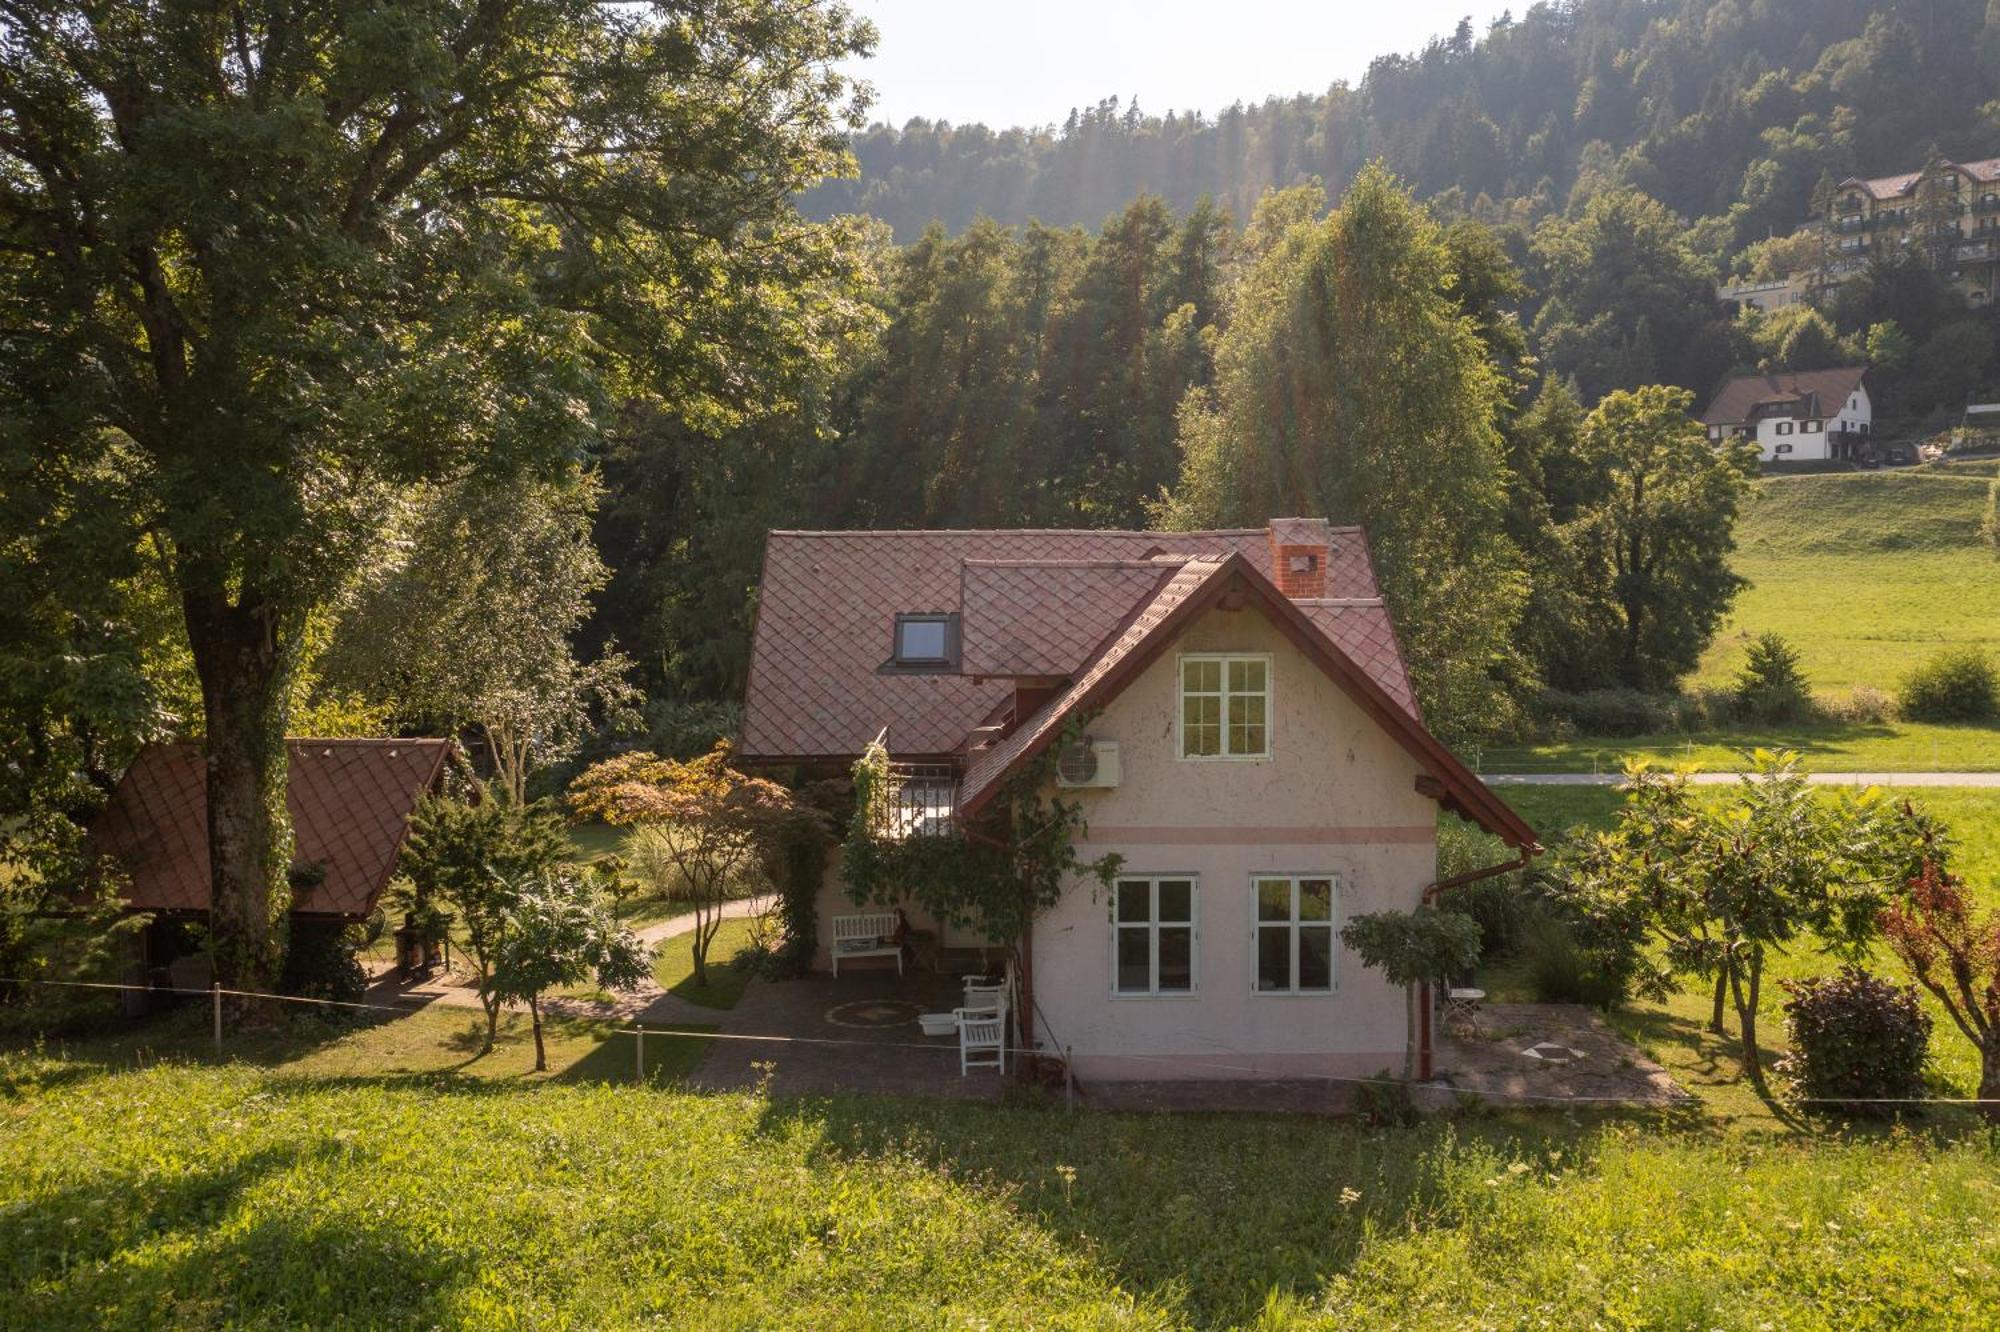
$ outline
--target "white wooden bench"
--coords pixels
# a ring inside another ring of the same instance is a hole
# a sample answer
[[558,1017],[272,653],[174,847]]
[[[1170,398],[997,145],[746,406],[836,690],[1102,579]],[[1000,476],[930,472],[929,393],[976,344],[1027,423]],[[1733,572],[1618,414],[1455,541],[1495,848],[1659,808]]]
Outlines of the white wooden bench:
[[833,916],[832,923],[833,935],[830,948],[833,974],[837,978],[840,961],[844,958],[891,956],[896,957],[898,974],[903,972],[902,954],[904,946],[895,939],[900,927],[899,912],[890,911],[873,913]]

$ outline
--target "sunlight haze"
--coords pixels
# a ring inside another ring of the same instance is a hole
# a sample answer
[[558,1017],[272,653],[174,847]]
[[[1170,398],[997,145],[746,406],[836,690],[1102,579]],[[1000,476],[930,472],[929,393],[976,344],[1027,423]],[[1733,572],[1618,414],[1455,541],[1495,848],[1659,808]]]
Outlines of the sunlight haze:
[[1151,113],[1195,109],[1211,115],[1233,103],[1322,91],[1335,80],[1358,81],[1377,55],[1412,52],[1468,15],[1480,34],[1505,5],[1455,0],[1412,0],[1399,4],[1310,3],[1306,0],[1239,0],[1223,8],[1187,0],[1012,0],[1005,4],[930,0],[854,0],[881,33],[875,56],[849,68],[876,88],[869,119],[900,125],[913,116],[1003,126],[1061,123],[1069,111],[1114,95]]

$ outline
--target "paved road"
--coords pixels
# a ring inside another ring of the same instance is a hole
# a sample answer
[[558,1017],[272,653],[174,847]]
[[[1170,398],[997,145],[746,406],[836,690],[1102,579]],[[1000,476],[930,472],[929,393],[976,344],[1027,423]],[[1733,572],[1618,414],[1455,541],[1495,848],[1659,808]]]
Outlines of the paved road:
[[[1807,779],[1814,784],[1847,786],[1962,787],[2000,788],[2000,772],[1907,772],[1811,772]],[[1526,773],[1522,774],[1484,774],[1482,780],[1491,785],[1614,786],[1622,780],[1621,773]],[[1717,785],[1735,783],[1743,774],[1739,772],[1702,771],[1690,775],[1692,784]]]

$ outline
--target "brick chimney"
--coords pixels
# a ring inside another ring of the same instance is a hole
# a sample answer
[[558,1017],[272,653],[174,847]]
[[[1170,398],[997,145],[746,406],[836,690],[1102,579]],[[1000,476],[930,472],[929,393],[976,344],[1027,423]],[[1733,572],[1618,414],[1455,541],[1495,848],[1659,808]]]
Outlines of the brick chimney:
[[1323,519],[1282,518],[1270,520],[1268,530],[1275,584],[1289,599],[1321,598],[1325,596],[1330,537],[1327,524]]

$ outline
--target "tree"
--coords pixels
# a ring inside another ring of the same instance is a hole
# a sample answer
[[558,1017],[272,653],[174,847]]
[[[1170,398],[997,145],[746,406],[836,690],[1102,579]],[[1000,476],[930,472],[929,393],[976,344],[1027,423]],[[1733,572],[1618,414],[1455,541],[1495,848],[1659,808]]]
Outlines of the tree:
[[1475,966],[1480,956],[1481,927],[1472,917],[1426,904],[1411,912],[1391,911],[1356,916],[1340,929],[1341,941],[1359,955],[1366,966],[1382,970],[1389,981],[1405,988],[1408,1014],[1408,1030],[1403,1077],[1407,1081],[1414,1077],[1419,1025],[1419,988]]
[[1534,321],[1549,368],[1577,380],[1585,403],[1612,391],[1661,382],[1706,389],[1729,364],[1729,342],[1710,275],[1686,246],[1683,223],[1661,203],[1634,189],[1613,189],[1595,194],[1574,217],[1548,219],[1536,231],[1532,247],[1546,298]]
[[1804,719],[1811,709],[1811,694],[1798,651],[1780,634],[1765,631],[1750,642],[1744,664],[1736,675],[1731,698],[1740,715],[1759,722],[1792,722]]
[[599,889],[572,873],[543,871],[508,884],[509,906],[505,909],[490,987],[500,1002],[526,1003],[530,1011],[536,1054],[535,1072],[547,1070],[540,999],[548,990],[592,979],[606,990],[633,990],[650,976],[649,958],[637,937],[619,925]]
[[1987,1118],[2000,1122],[2000,910],[1976,915],[1963,882],[1946,867],[1941,837],[1931,844],[1919,872],[1883,910],[1880,923],[1888,946],[1942,1007],[1980,1056],[1981,1074],[1977,1093]]
[[476,986],[487,1021],[482,1053],[491,1053],[496,1038],[498,1016],[504,1000],[495,979],[518,884],[552,873],[567,855],[568,845],[560,818],[545,802],[522,807],[491,797],[469,801],[442,795],[425,797],[411,817],[411,829],[400,857],[400,869],[411,885],[404,903],[416,926],[438,938],[454,919],[461,931],[464,953],[472,959]]
[[1232,297],[1230,321],[1217,347],[1214,389],[1192,391],[1181,407],[1182,473],[1157,515],[1173,528],[1259,524],[1280,513],[1323,515],[1368,527],[1385,597],[1401,627],[1413,681],[1435,730],[1470,735],[1504,717],[1511,634],[1525,590],[1517,553],[1504,532],[1505,473],[1497,421],[1508,393],[1475,321],[1459,308],[1451,254],[1440,228],[1386,172],[1372,168],[1357,179],[1337,212],[1320,219],[1295,190],[1267,198],[1250,228],[1248,245],[1262,254],[1242,277]]
[[474,480],[412,494],[384,546],[395,554],[365,571],[343,597],[340,624],[324,666],[330,683],[393,702],[405,722],[449,734],[476,727],[498,783],[514,806],[526,803],[528,778],[535,768],[565,761],[594,729],[635,720],[628,658],[613,650],[591,662],[578,661],[571,643],[608,575],[592,543],[590,522],[598,487],[585,476],[556,481],[527,480],[501,486]]
[[1892,806],[1874,790],[1813,792],[1795,755],[1758,750],[1730,799],[1699,799],[1684,773],[1667,775],[1639,763],[1628,766],[1618,821],[1609,831],[1584,833],[1563,850],[1552,887],[1558,899],[1605,936],[1650,939],[1655,947],[1636,951],[1641,987],[1663,995],[1677,978],[1696,978],[1717,987],[1712,1027],[1720,1032],[1725,997],[1738,1015],[1743,1070],[1761,1095],[1768,1095],[1756,1028],[1767,956],[1808,938],[1835,955],[1854,956],[1874,934],[1878,912],[1918,863],[1928,834],[1924,821],[1907,807]]
[[166,7],[120,0],[89,6],[29,0],[11,6],[0,48],[0,321],[0,408],[47,468],[71,468],[114,436],[126,465],[94,479],[89,505],[132,513],[164,543],[203,699],[215,974],[229,987],[260,990],[276,975],[289,899],[285,750],[288,691],[307,622],[378,540],[377,514],[407,484],[549,471],[588,454],[611,403],[627,393],[655,398],[690,419],[724,423],[774,395],[847,314],[824,290],[845,265],[837,233],[800,224],[789,199],[845,160],[846,82],[835,64],[868,48],[873,32],[843,7],[761,0],[661,0],[642,7],[545,0],[510,3]]
[[637,751],[593,765],[573,783],[569,799],[578,815],[625,827],[658,827],[665,833],[662,846],[695,910],[696,924],[691,936],[694,982],[705,987],[707,951],[722,923],[722,909],[731,898],[745,895],[746,881],[763,872],[800,824],[818,824],[824,817],[774,781],[750,777],[728,766],[732,751],[725,740],[705,755],[685,763]]
[[1663,688],[1693,668],[1744,580],[1728,567],[1737,505],[1754,471],[1754,448],[1742,442],[1714,446],[1688,414],[1693,397],[1683,390],[1658,385],[1610,394],[1584,421],[1581,442],[1584,460],[1596,476],[1596,491],[1565,531],[1580,576],[1587,578],[1591,597],[1611,613],[1604,618],[1614,637],[1610,643],[1575,642],[1574,651],[1608,658],[1619,682],[1635,688]]

